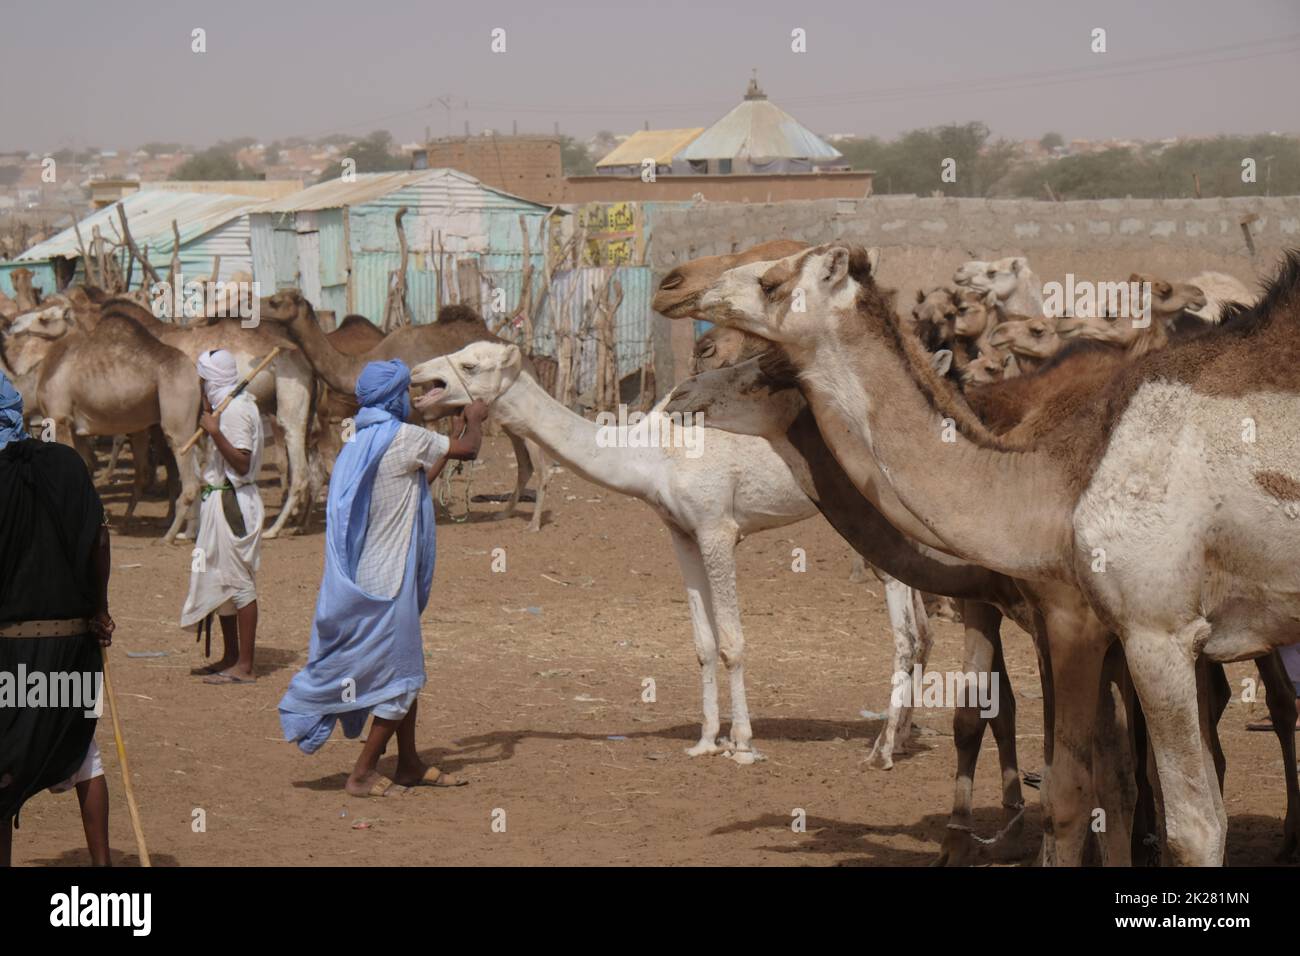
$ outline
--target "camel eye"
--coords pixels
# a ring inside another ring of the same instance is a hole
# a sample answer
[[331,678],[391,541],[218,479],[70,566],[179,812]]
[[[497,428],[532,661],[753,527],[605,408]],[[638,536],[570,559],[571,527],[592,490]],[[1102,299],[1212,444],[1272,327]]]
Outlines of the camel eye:
[[682,285],[684,281],[683,275],[673,273],[666,277],[662,282],[660,288],[664,290],[674,289]]
[[461,370],[467,373],[472,373],[476,372],[477,368],[477,364],[461,364]]
[[703,344],[699,351],[700,357],[708,357],[713,355],[716,350],[715,345],[711,342]]
[[780,285],[779,281],[764,277],[759,280],[759,284],[762,291],[766,296],[771,296]]

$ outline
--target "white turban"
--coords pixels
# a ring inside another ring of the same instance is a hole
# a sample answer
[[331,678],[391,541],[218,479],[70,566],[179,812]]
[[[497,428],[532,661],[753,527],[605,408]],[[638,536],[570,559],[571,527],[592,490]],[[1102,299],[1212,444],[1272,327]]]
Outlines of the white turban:
[[226,397],[233,391],[239,380],[236,358],[228,351],[221,348],[204,352],[199,357],[197,363],[198,373],[203,382],[209,404],[215,410]]

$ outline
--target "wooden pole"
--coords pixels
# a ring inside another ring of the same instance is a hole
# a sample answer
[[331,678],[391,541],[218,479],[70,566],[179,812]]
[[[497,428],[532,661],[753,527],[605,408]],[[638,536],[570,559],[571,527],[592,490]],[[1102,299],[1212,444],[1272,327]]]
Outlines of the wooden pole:
[[[270,364],[283,349],[277,345],[250,373],[237,384],[235,388],[219,405],[213,412],[219,416],[228,406],[231,401],[244,391],[248,384]],[[203,430],[200,426],[178,451],[177,458],[183,457],[204,434]]]
[[101,645],[103,664],[104,687],[108,700],[117,753],[132,826],[136,840],[142,867],[151,867],[151,860],[148,852],[130,775],[126,749],[118,712],[118,708],[111,680],[109,662],[108,648]]

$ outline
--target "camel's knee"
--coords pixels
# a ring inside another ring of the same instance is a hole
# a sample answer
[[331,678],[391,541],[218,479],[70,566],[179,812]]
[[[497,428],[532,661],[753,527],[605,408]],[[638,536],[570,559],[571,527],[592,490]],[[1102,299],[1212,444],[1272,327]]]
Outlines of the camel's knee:
[[954,709],[953,722],[954,745],[959,749],[979,745],[984,731],[985,723],[978,708],[964,706]]

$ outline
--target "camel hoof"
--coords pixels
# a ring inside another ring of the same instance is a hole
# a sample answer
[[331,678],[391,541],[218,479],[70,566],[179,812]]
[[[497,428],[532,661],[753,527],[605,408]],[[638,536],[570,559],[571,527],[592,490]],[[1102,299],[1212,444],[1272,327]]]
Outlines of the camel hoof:
[[724,748],[717,745],[714,741],[703,739],[695,745],[685,750],[686,754],[691,757],[718,755],[724,753]]
[[738,764],[744,766],[751,765],[757,762],[765,761],[766,757],[757,751],[752,749],[746,750],[729,750],[724,752],[724,756]]
[[931,867],[962,867],[970,865],[975,855],[974,842],[969,832],[949,830],[941,848],[939,856],[931,863]]
[[893,751],[884,747],[878,742],[867,755],[864,761],[868,768],[883,770],[892,770],[894,766],[892,755]]

